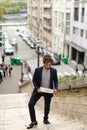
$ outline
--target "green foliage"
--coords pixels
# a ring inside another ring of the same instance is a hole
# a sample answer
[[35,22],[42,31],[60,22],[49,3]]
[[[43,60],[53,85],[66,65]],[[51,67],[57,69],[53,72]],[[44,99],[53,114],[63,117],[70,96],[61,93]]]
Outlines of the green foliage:
[[17,6],[18,7],[14,7],[6,8],[5,11],[6,14],[11,14],[9,13],[13,14],[18,13],[20,12],[20,8]]
[[17,1],[19,2],[14,2],[11,0],[5,0],[2,2],[1,3],[0,7],[2,7],[4,11],[4,13],[12,14],[14,13],[18,13],[22,10],[20,9],[27,9],[27,2],[25,2],[21,0]]
[[66,83],[70,81],[81,79],[87,77],[84,75],[81,76],[77,75],[73,75],[69,76],[65,75],[67,76],[61,77],[58,79],[59,84],[62,83]]

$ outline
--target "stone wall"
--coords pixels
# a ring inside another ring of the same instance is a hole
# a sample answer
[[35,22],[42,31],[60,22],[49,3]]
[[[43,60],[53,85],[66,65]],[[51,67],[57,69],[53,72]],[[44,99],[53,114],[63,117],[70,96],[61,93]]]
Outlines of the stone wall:
[[58,92],[59,93],[55,96],[54,96],[51,107],[51,110],[55,112],[59,115],[64,116],[69,118],[67,119],[73,119],[78,120],[83,123],[86,123],[87,125],[87,88],[79,88],[79,90],[77,91],[64,90],[63,92],[63,90]]

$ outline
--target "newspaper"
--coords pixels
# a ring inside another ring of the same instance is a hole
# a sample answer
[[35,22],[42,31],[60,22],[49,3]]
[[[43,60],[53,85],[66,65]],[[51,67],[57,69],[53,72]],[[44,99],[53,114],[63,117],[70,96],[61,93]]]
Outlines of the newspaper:
[[53,89],[42,87],[40,87],[41,91],[47,93],[51,93],[52,94],[53,93]]

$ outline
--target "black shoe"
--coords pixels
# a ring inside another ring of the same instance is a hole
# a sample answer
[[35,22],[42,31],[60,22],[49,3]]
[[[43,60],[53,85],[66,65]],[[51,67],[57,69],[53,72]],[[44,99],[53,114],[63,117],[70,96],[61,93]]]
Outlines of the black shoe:
[[44,124],[49,124],[51,123],[47,120],[44,120]]
[[32,122],[29,126],[25,127],[28,129],[32,128],[38,124],[36,120],[35,122]]

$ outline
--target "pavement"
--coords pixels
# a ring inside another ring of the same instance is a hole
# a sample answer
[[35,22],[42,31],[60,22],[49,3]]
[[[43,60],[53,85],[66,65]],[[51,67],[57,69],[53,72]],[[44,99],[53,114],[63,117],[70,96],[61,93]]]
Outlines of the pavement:
[[[28,106],[27,106],[30,95],[31,94],[25,93],[21,93],[17,94],[10,94],[0,95],[0,130],[26,130],[26,126],[30,123],[29,113],[28,110]],[[58,113],[56,113],[52,111],[51,111],[49,115],[49,119],[51,123],[52,124],[46,125],[43,123],[43,108],[42,110],[43,103],[42,105],[43,99],[40,99],[35,108],[36,108],[36,112],[38,124],[36,127],[32,128],[32,130],[36,129],[37,130],[42,130],[40,129],[49,130],[72,130],[70,129],[75,130],[87,130],[87,129],[84,125],[80,123],[76,120],[74,120],[70,121],[65,118],[59,116]]]
[[[58,77],[61,77],[59,76],[63,77],[65,75],[75,75],[75,69],[76,63],[72,61],[68,61],[70,62],[67,64],[63,64],[65,63],[61,62],[61,65],[53,65],[52,67],[56,68],[57,69]],[[32,59],[34,60],[30,59],[32,60],[27,60],[28,65],[31,67],[32,73],[34,72],[35,67],[37,67],[37,59]],[[43,64],[42,57],[40,57],[39,64],[39,66],[42,66]]]
[[[30,122],[28,107],[28,103],[32,90],[32,86],[29,86],[29,92],[27,93],[19,93],[19,90],[18,81],[21,75],[21,66],[19,65],[13,65],[13,67],[12,76],[10,77],[8,76],[4,78],[2,83],[0,85],[0,130],[26,130],[26,127]],[[53,110],[51,110],[49,116],[49,121],[52,123],[49,125],[45,125],[43,122],[43,99],[41,98],[38,103],[37,102],[35,109],[36,107],[36,112],[38,124],[35,128],[32,128],[32,130],[36,129],[37,130],[45,129],[46,130],[81,130],[87,130],[87,127],[86,127],[82,124],[76,120],[74,120],[70,121],[65,118],[61,117],[60,116],[60,115]],[[73,73],[73,69],[70,66],[62,64],[62,66],[57,66],[58,71],[62,71],[62,74],[65,70],[67,73],[67,68],[71,73],[71,69]],[[32,64],[31,64],[31,60],[30,63],[32,66],[32,70],[34,71],[35,65],[33,61]],[[25,71],[25,68],[23,68],[23,71]],[[55,96],[53,99],[55,100]]]

